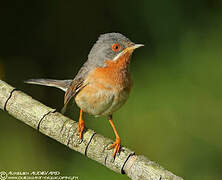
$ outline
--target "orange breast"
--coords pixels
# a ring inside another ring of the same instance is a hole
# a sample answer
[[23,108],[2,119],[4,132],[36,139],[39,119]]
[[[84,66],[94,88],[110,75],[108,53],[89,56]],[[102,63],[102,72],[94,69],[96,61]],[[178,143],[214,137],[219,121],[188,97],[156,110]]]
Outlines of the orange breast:
[[112,60],[106,60],[106,67],[99,67],[94,70],[88,77],[87,80],[93,82],[96,80],[97,82],[101,83],[101,87],[102,86],[106,84],[109,85],[113,87],[120,87],[130,89],[131,83],[131,78],[130,74],[128,70],[128,67],[130,59],[131,52],[128,52],[126,53],[118,59],[114,61]]

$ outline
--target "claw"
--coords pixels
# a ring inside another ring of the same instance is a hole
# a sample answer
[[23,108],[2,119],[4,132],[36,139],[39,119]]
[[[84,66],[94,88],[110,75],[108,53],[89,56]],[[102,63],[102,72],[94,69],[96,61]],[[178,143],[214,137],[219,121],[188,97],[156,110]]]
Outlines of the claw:
[[115,142],[111,145],[110,145],[109,149],[110,149],[114,148],[113,157],[114,159],[116,156],[116,154],[120,152],[120,146],[121,148],[120,139],[121,138],[117,137]]

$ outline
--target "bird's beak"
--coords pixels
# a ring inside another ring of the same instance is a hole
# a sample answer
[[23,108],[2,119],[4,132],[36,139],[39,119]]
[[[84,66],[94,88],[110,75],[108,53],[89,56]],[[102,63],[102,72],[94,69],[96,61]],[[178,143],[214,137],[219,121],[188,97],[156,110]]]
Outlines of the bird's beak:
[[133,51],[138,48],[144,46],[143,44],[135,44],[125,49],[127,51],[125,52],[132,51]]
[[133,49],[137,49],[137,48],[145,46],[142,44],[136,44],[132,46]]

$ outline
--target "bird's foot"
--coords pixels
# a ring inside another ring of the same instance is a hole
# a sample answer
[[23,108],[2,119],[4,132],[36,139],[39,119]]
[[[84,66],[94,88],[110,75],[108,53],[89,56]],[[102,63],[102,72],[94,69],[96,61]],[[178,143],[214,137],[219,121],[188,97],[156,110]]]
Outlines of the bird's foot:
[[119,137],[117,137],[115,142],[111,145],[110,145],[109,149],[115,148],[114,149],[113,156],[114,159],[116,156],[116,154],[120,152],[120,148],[121,146],[120,142],[121,142]]
[[84,121],[79,121],[78,126],[79,138],[82,139],[83,137],[84,125]]

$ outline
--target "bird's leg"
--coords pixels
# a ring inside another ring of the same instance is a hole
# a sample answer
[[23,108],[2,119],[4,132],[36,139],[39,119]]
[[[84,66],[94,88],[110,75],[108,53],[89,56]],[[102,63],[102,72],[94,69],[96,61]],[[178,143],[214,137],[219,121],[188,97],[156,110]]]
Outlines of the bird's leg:
[[80,135],[79,136],[81,140],[82,138],[82,136],[84,128],[84,120],[82,118],[82,113],[83,113],[82,109],[80,109],[80,113],[78,125],[78,131]]
[[114,131],[116,137],[116,141],[108,148],[111,148],[109,149],[114,148],[113,156],[115,159],[116,153],[118,153],[120,150],[120,141],[121,143],[120,138],[119,136],[112,120],[112,115],[109,116],[109,121]]

